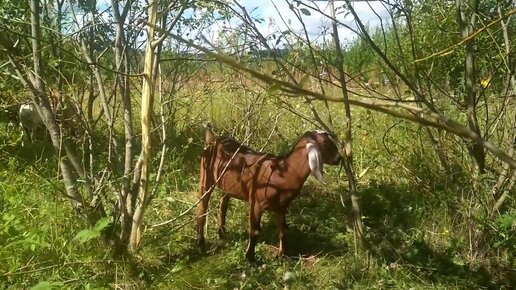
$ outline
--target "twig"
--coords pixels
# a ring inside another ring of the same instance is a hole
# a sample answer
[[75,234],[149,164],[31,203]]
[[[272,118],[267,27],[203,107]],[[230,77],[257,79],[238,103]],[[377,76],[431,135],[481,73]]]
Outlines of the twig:
[[243,145],[242,144],[248,141],[248,140],[250,136],[249,134],[245,139],[226,164],[224,168],[216,180],[210,188],[204,192],[204,193],[194,204],[184,211],[179,215],[169,220],[156,224],[148,226],[148,227],[152,229],[153,228],[165,225],[173,222],[184,216],[188,213],[200,203],[207,194],[213,190],[223,176],[232,160],[236,157],[237,153],[239,153],[240,150]]
[[[5,276],[3,277],[18,275],[28,274],[47,270],[59,267],[64,267],[74,265],[96,264],[103,264],[103,263],[107,264],[116,263],[116,264],[121,263],[128,263],[128,261],[110,260],[96,260],[94,261],[82,261],[64,262],[52,265],[47,266],[40,268],[31,270],[14,272],[8,272],[0,274],[0,276]],[[24,268],[28,266],[29,265],[22,267]]]
[[[477,142],[499,159],[511,165],[511,167],[516,168],[516,161],[490,142],[485,140],[475,132],[463,126],[458,122],[430,109],[411,106],[398,101],[376,100],[360,100],[350,99],[348,104],[372,110],[396,117],[412,121],[423,125],[441,129],[467,139]],[[276,86],[284,92],[300,96],[311,96],[317,99],[338,102],[342,102],[342,97],[337,95],[326,95],[302,88],[295,84],[280,80],[257,71],[244,65],[233,58],[221,52],[214,52],[200,45],[196,44],[177,35],[169,33],[169,35],[172,39],[186,44],[205,53],[207,56],[212,57],[221,62],[247,73],[256,78],[268,84]],[[395,110],[387,109],[390,107],[401,108],[409,111],[409,113],[403,113]],[[153,25],[144,20],[140,20],[147,25]],[[160,27],[156,27],[156,30],[163,31]]]
[[155,196],[159,185],[163,170],[164,163],[167,150],[166,139],[167,138],[166,131],[164,112],[163,101],[162,84],[163,80],[160,78],[162,77],[161,70],[161,65],[158,65],[160,80],[158,87],[159,96],[160,102],[160,116],[162,124],[161,123],[162,135],[162,141],[163,145],[162,147],[160,161],[155,180],[155,183],[150,195],[149,204],[151,199]]
[[279,112],[281,113],[276,114],[275,122],[274,123],[271,127],[271,130],[266,140],[266,141],[261,148],[260,151],[263,151],[265,147],[266,147],[272,136],[275,131],[276,131],[278,122],[282,116],[283,114],[283,112]]
[[[414,61],[415,63],[420,62],[436,57],[440,56],[444,56],[452,52],[457,47],[462,45],[471,39],[474,38],[480,33],[501,21],[503,21],[503,18],[499,18],[494,20],[488,24],[473,33],[466,38],[462,39],[460,42],[456,43],[451,46],[440,51],[432,54],[423,58],[418,59]],[[516,9],[511,9],[505,16],[505,18],[509,17],[514,14],[516,13]]]

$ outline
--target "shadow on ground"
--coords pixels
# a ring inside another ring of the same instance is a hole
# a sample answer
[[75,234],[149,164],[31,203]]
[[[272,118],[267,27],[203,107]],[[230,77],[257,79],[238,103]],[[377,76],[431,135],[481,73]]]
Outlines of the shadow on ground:
[[441,248],[443,250],[436,250],[426,241],[425,236],[429,221],[438,221],[441,217],[436,214],[451,210],[437,195],[412,187],[399,186],[392,184],[381,184],[373,182],[360,192],[362,200],[362,207],[365,218],[364,223],[367,228],[367,241],[372,254],[378,259],[384,261],[387,265],[406,268],[415,276],[430,284],[465,285],[475,288],[499,289],[504,286],[513,289],[516,285],[516,272],[501,265],[490,263],[488,268],[484,266],[471,266],[456,258],[457,248],[457,241],[450,237]]
[[[265,213],[262,220],[262,227],[256,252],[258,263],[253,265],[248,263],[244,256],[248,241],[247,219],[248,205],[244,202],[235,199],[231,200],[227,220],[227,235],[222,241],[217,237],[216,232],[217,201],[220,197],[220,192],[216,191],[213,196],[210,205],[211,212],[208,224],[209,229],[206,236],[206,252],[202,253],[196,248],[195,239],[195,210],[191,214],[191,222],[179,231],[161,230],[152,237],[147,236],[141,249],[154,249],[154,256],[159,256],[159,261],[154,268],[150,262],[137,270],[149,276],[166,268],[172,272],[180,265],[182,275],[187,281],[166,282],[164,277],[157,278],[169,287],[182,287],[188,282],[197,287],[211,287],[206,277],[218,277],[218,285],[226,289],[237,287],[240,280],[238,276],[245,272],[257,281],[278,281],[277,269],[289,265],[293,266],[299,261],[299,257],[309,258],[314,255],[331,255],[337,257],[341,256],[349,251],[346,239],[346,216],[337,196],[323,191],[308,184],[303,190],[302,194],[295,200],[289,209],[287,220],[289,227],[287,231],[287,257],[277,257],[278,235],[274,214],[270,213]],[[221,282],[219,278],[228,276],[233,278]],[[309,278],[298,277],[298,281]]]
[[[278,242],[278,235],[274,215],[264,214],[260,243],[257,248],[258,265],[272,265],[271,269],[264,269],[248,264],[244,257],[248,239],[247,228],[247,204],[232,199],[229,210],[227,236],[223,241],[216,238],[216,208],[214,201],[210,206],[214,211],[210,230],[211,234],[207,235],[207,253],[202,253],[196,249],[195,240],[194,220],[179,233],[161,233],[148,242],[167,241],[172,236],[177,236],[176,241],[171,241],[169,247],[175,247],[176,251],[170,251],[161,258],[160,268],[164,267],[171,271],[166,275],[185,269],[183,280],[176,283],[161,281],[168,286],[192,283],[197,287],[209,287],[212,281],[205,277],[217,277],[217,287],[238,287],[239,275],[252,272],[257,280],[274,281],[281,278],[272,268],[277,267],[294,267],[299,261],[299,257],[322,256],[329,256],[336,261],[349,259],[354,246],[351,222],[351,206],[346,201],[345,208],[341,204],[338,192],[347,190],[343,187],[327,190],[309,182],[304,188],[300,196],[293,201],[287,216],[289,227],[287,234],[287,255],[292,258],[277,258],[275,253]],[[427,243],[424,233],[430,221],[439,219],[434,213],[448,210],[445,204],[439,204],[439,196],[411,187],[372,182],[361,190],[362,206],[369,247],[374,260],[390,271],[386,275],[395,280],[396,270],[405,273],[401,280],[407,277],[416,277],[421,285],[439,285],[443,287],[461,287],[495,289],[503,287],[513,288],[516,284],[516,272],[492,263],[488,267],[474,267],[457,260],[454,241],[450,239],[439,251]],[[356,283],[370,285],[372,281],[386,278],[370,269],[357,275],[343,272],[337,280],[341,281],[336,287],[349,288]],[[221,193],[215,193],[212,200],[217,200]],[[144,272],[151,273],[151,268],[145,268]],[[221,281],[220,277],[229,277]],[[357,263],[350,259],[349,263]]]

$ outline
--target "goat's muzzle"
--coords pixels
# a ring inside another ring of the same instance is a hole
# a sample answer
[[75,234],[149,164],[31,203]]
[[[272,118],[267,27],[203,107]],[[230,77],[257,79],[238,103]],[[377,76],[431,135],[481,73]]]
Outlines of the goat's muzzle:
[[334,160],[334,161],[329,164],[333,165],[342,165],[344,163],[344,159],[342,155],[338,154]]

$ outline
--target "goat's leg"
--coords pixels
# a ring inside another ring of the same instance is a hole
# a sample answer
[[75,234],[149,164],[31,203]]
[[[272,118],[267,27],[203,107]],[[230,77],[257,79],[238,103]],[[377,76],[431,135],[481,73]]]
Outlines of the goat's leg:
[[25,145],[25,137],[26,133],[24,128],[22,128],[21,133],[22,147],[26,146]]
[[29,129],[25,127],[22,123],[20,123],[21,129],[22,127],[21,133],[22,147],[26,146],[25,145],[26,140],[29,140],[29,142],[32,142],[31,134]]
[[29,135],[29,139],[31,143],[34,143],[35,139],[38,135],[38,127],[31,127]]
[[276,213],[276,221],[279,233],[279,240],[278,255],[280,256],[285,254],[285,234],[287,227],[286,218],[286,214],[283,212],[279,212],[281,213]]
[[206,221],[207,210],[209,202],[209,199],[213,190],[214,189],[211,189],[204,194],[203,190],[204,197],[202,197],[197,210],[197,243],[200,249],[203,250],[205,249],[205,244],[204,229]]
[[249,226],[249,240],[248,245],[245,256],[246,256],[247,260],[252,262],[255,261],[255,247],[257,243],[260,230],[260,225],[262,213],[261,208],[257,205],[255,205],[250,207]]
[[218,234],[220,239],[224,239],[226,231],[225,227],[227,210],[228,208],[230,196],[228,194],[224,194],[222,198],[221,197],[219,216],[219,225]]
[[201,163],[200,180],[199,191],[198,193],[200,201],[198,205],[197,212],[197,243],[200,249],[203,250],[205,249],[205,243],[204,230],[206,219],[206,214],[209,202],[210,197],[214,189],[214,185],[213,178],[209,172],[206,172],[205,162],[206,162],[205,158],[202,158]]

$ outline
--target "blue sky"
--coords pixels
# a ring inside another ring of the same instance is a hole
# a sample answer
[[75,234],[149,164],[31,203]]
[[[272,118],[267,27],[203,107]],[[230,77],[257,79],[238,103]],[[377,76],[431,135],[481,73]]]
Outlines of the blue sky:
[[[265,22],[257,24],[258,28],[263,35],[267,36],[275,32],[287,30],[287,26],[297,34],[302,33],[302,25],[289,7],[289,3],[294,2],[290,0],[241,0],[237,2],[246,8],[247,12],[252,12],[252,16],[263,18]],[[375,27],[379,25],[382,20],[385,26],[389,21],[389,14],[380,1],[363,1],[352,3],[362,22],[371,27]],[[309,37],[314,41],[322,41],[324,37],[329,38],[329,31],[325,36],[322,32],[324,27],[331,29],[331,21],[323,15],[310,9],[311,15],[302,15],[302,18],[308,31]],[[302,3],[312,7],[316,6],[323,10],[327,15],[331,14],[329,1],[314,1],[303,0]],[[342,43],[350,40],[355,36],[353,32],[344,27],[339,27],[339,35]],[[218,33],[225,24],[219,23],[215,23],[211,28],[211,33],[204,35],[212,41],[216,41]],[[339,13],[337,17],[340,21],[352,27],[356,27],[351,15],[343,13]],[[111,5],[111,0],[99,0],[97,3],[97,8],[102,11]],[[194,17],[198,18],[202,18],[203,11],[198,11]],[[344,1],[335,1],[337,7],[344,5]],[[231,26],[235,25],[235,23],[230,23]],[[105,17],[109,17],[106,13]]]
[[[286,22],[288,18],[291,22],[291,28],[295,31],[299,31],[303,28],[293,13],[289,8],[288,2],[284,0],[244,0],[239,3],[245,7],[247,11],[251,11],[255,8],[253,15],[263,17],[266,22],[259,24],[259,28],[264,35],[271,33],[275,30],[283,31],[287,28],[280,18],[279,11]],[[380,17],[384,22],[384,26],[389,20],[389,14],[380,1],[370,1],[366,2],[354,2],[353,5],[360,18],[363,22],[371,27],[377,27],[380,23]],[[302,15],[310,37],[315,39],[321,35],[322,27],[331,27],[331,23],[329,19],[321,14],[311,11],[311,16]],[[330,15],[329,1],[319,1],[315,2],[309,1],[302,1],[307,5],[312,6],[316,5],[328,15]],[[346,41],[353,37],[353,32],[343,27],[339,27],[339,34],[342,41]],[[354,22],[352,16],[341,13],[336,18],[354,28]],[[337,7],[343,5],[344,1],[338,1],[334,3]]]

